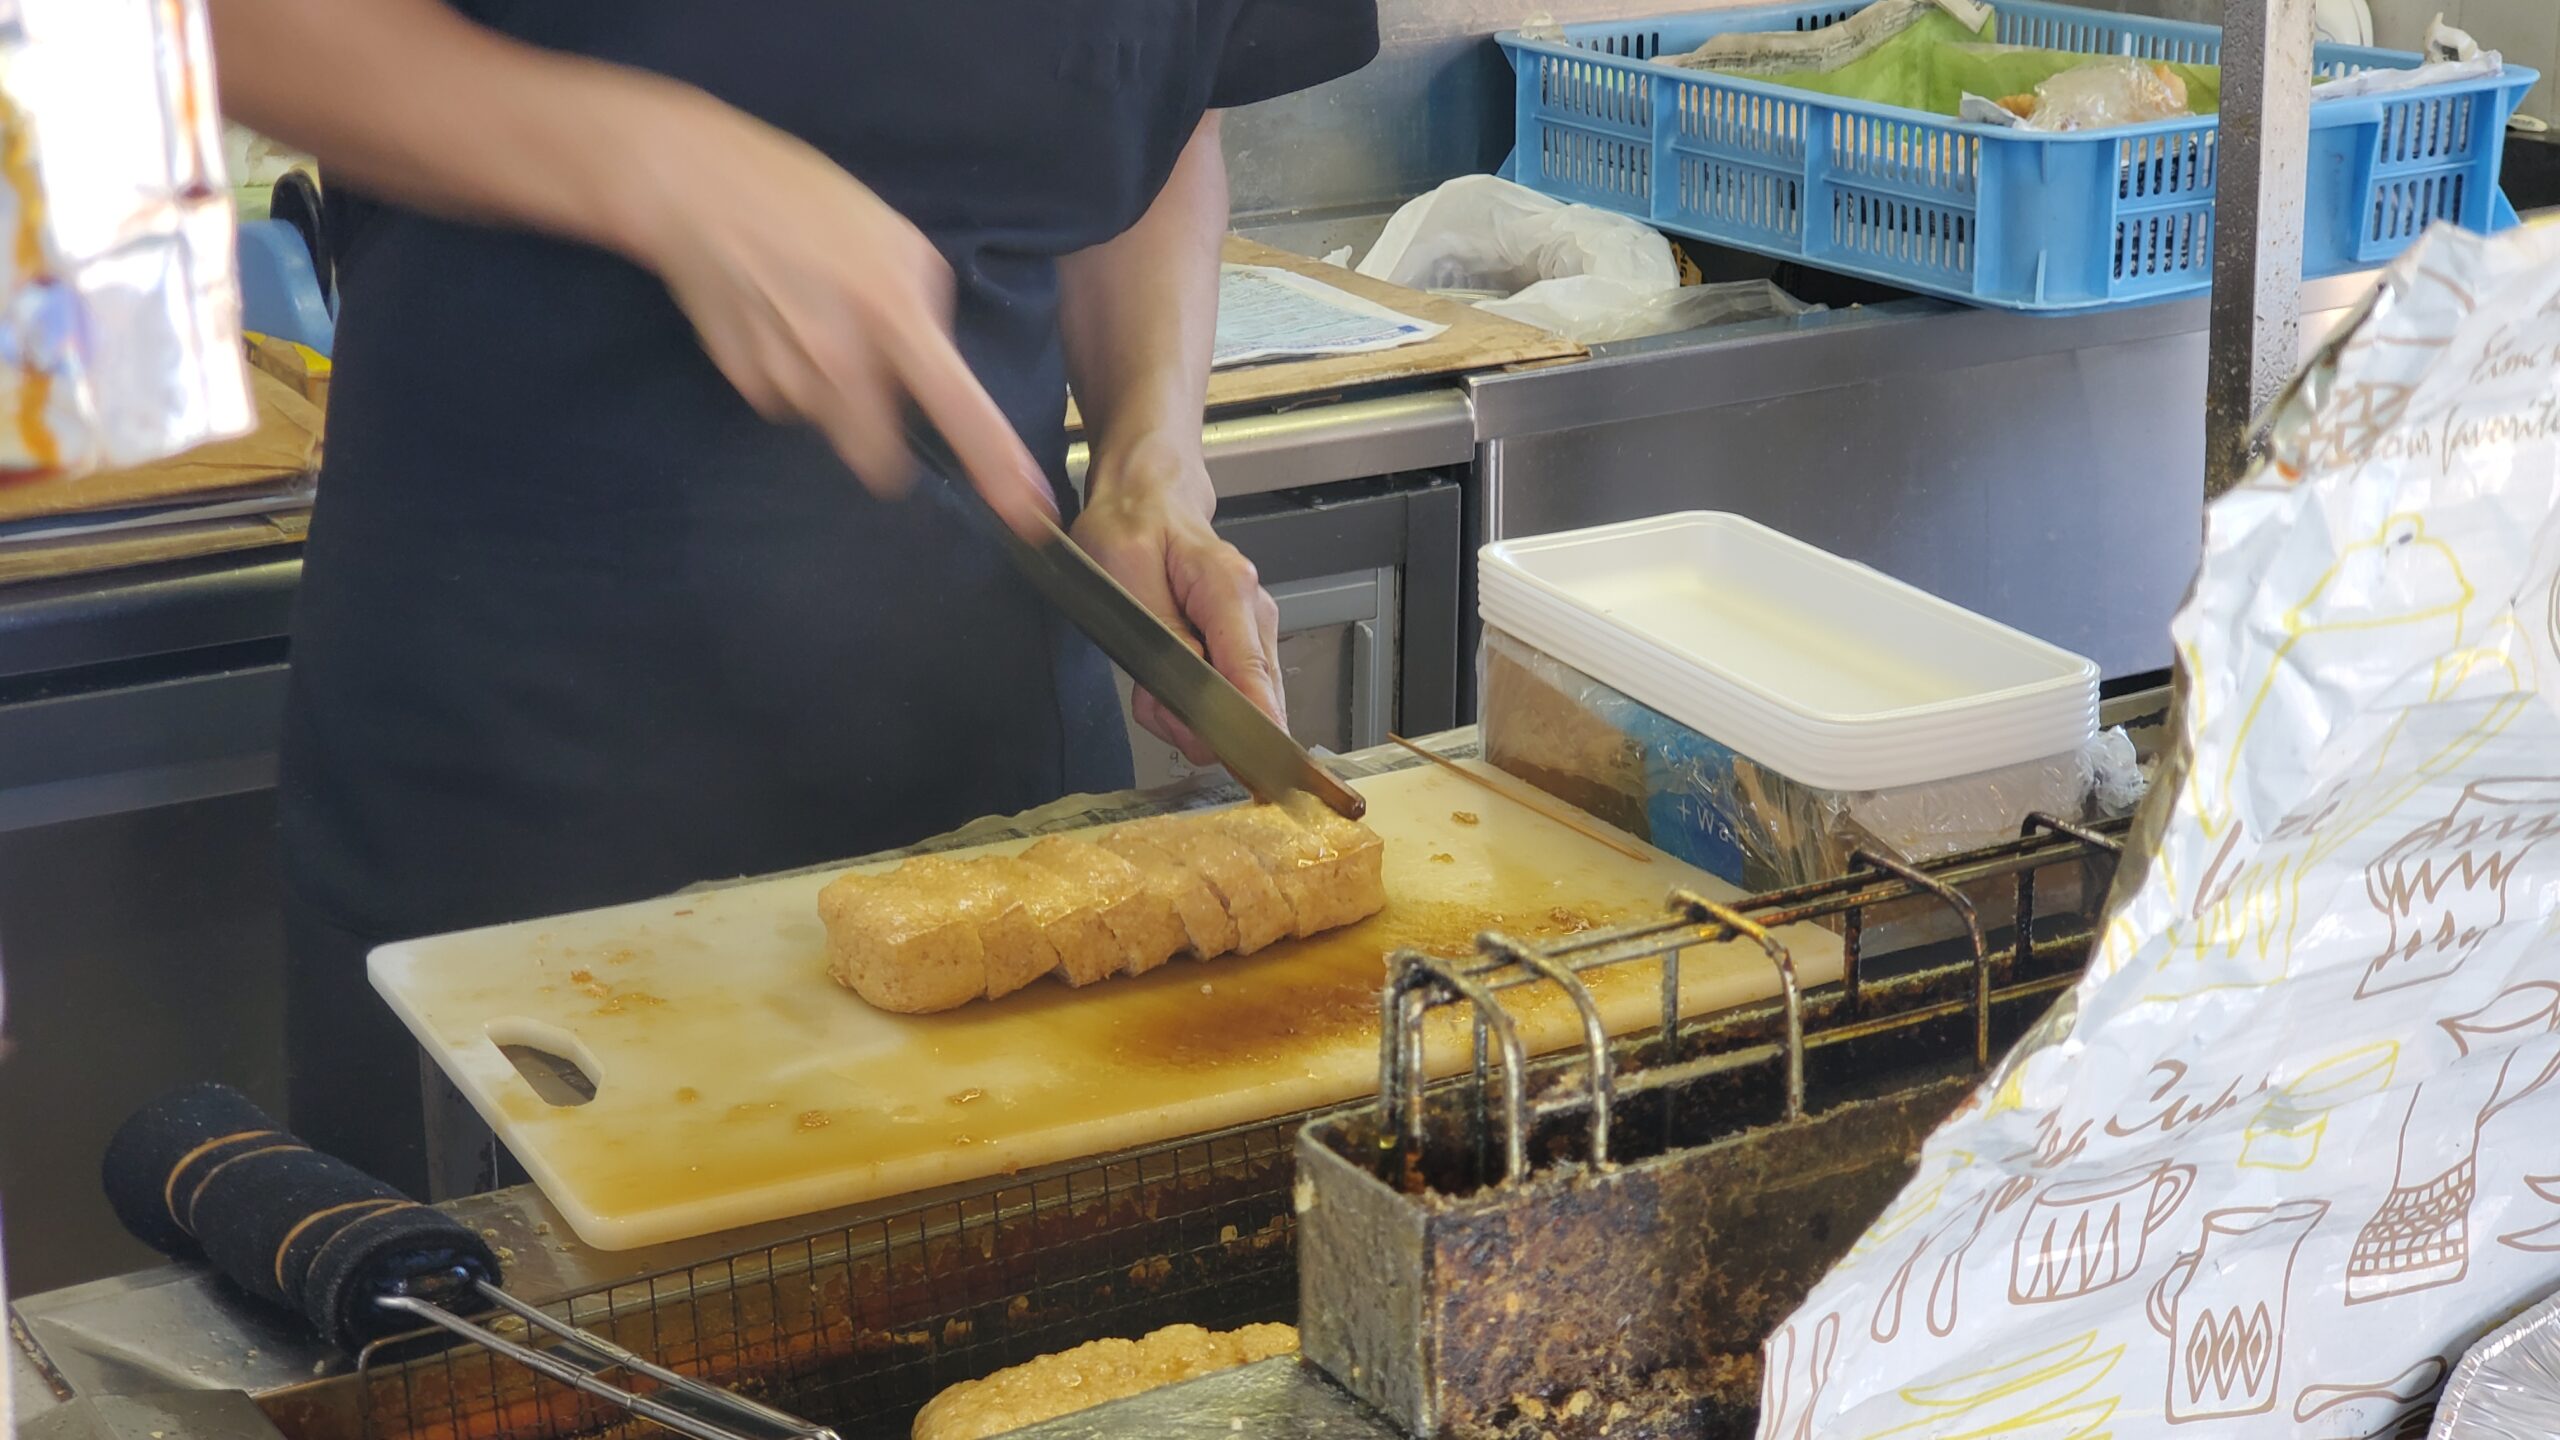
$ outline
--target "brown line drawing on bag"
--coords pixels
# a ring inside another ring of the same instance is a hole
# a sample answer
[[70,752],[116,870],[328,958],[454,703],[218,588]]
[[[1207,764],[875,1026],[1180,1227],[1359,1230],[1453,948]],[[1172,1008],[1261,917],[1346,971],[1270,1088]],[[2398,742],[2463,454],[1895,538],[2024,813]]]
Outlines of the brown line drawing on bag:
[[2048,1111],[2039,1116],[2036,1125],[2036,1142],[2031,1150],[2010,1156],[2010,1161],[2038,1169],[2054,1169],[2068,1163],[2085,1151],[2089,1134],[2095,1127],[2095,1122],[2084,1120],[2065,1133],[2058,1113]]
[[[2541,1225],[2500,1235],[2499,1242],[2502,1246],[2530,1253],[2560,1253],[2560,1219],[2554,1219]],[[2560,1207],[2560,1175],[2534,1176],[2522,1176],[2522,1182],[2530,1192],[2547,1204]]]
[[2165,1415],[2171,1425],[2271,1412],[2277,1397],[2292,1272],[2303,1242],[2331,1208],[2327,1200],[2296,1200],[2273,1206],[2228,1208],[2205,1215],[2196,1247],[2179,1255],[2147,1294],[2146,1309],[2152,1326],[2170,1341]]
[[[1879,1343],[1891,1343],[1901,1332],[1903,1310],[1909,1288],[1922,1262],[1934,1251],[1940,1255],[1924,1305],[1924,1321],[1932,1334],[1942,1338],[1951,1333],[1957,1324],[1961,1295],[1961,1268],[1966,1254],[1995,1216],[2015,1206],[2032,1188],[2033,1182],[2023,1177],[2010,1177],[1995,1189],[1980,1194],[1920,1240],[1896,1269],[1880,1295],[1870,1323],[1870,1335]],[[1961,1237],[1950,1250],[1940,1243],[1961,1232]]]
[[2252,1088],[2245,1089],[2238,1077],[2227,1082],[2219,1092],[2200,1100],[2195,1093],[2182,1088],[2191,1071],[2184,1061],[2164,1059],[2155,1063],[2146,1074],[2157,1079],[2147,1099],[2153,1109],[2129,1121],[2121,1113],[2106,1120],[2104,1131],[2113,1138],[2127,1139],[2151,1130],[2165,1137],[2210,1119],[2267,1090],[2267,1081],[2261,1076]]
[[1763,1414],[1767,1419],[1766,1433],[1784,1440],[1816,1440],[1815,1421],[1836,1353],[1841,1321],[1837,1311],[1826,1314],[1814,1326],[1805,1351],[1806,1361],[1801,1411],[1796,1410],[1796,1361],[1798,1329],[1792,1320],[1773,1333],[1764,1346]]
[[2445,1071],[2414,1087],[2398,1136],[2393,1188],[2359,1231],[2348,1262],[2347,1304],[2367,1303],[2459,1282],[2467,1273],[2470,1252],[2469,1211],[2478,1189],[2477,1149],[2482,1130],[2499,1112],[2546,1087],[2560,1074],[2560,1038],[2551,1033],[2560,1020],[2560,984],[2531,982],[2508,989],[2478,1010],[2438,1021],[2467,1057],[2476,1038],[2522,1036],[2494,1071]]
[[2104,1290],[2136,1275],[2143,1267],[2147,1242],[2181,1208],[2195,1181],[2196,1167],[2163,1160],[2089,1180],[2060,1182],[2047,1186],[2029,1205],[2012,1248],[2009,1300],[2021,1305],[2067,1300]]
[[2344,1440],[2394,1433],[2414,1416],[2429,1419],[2434,1398],[2450,1367],[2443,1356],[2426,1356],[2388,1381],[2309,1385],[2298,1394],[2292,1409],[2292,1418],[2309,1440]]
[[2486,778],[2466,785],[2447,814],[2413,828],[2366,867],[2367,897],[2391,926],[2384,952],[2372,960],[2355,993],[2359,1000],[2445,979],[2459,971],[2487,934],[2506,920],[2509,883],[2539,843],[2560,830],[2560,777]]

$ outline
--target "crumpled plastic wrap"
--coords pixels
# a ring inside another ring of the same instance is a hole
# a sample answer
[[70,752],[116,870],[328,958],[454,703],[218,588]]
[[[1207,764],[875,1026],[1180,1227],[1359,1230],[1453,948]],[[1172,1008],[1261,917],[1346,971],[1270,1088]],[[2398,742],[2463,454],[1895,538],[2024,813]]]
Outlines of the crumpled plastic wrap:
[[2430,1432],[2434,1440],[2544,1440],[2560,1433],[2560,1296],[2552,1297],[2481,1340],[2465,1356],[2446,1385]]
[[1884,791],[1840,792],[1808,786],[1734,751],[1503,631],[1487,628],[1481,657],[1482,737],[1488,761],[1693,865],[1754,893],[1846,874],[1853,851],[1864,847],[1916,862],[2016,837],[2027,814],[2042,813],[2073,821],[2084,819],[2103,766],[2113,795],[2139,795],[2140,781],[2128,740],[2103,736],[2082,750],[1979,774]]
[[227,190],[208,41],[200,0],[0,0],[0,236],[0,449],[0,481],[13,474],[60,474],[140,464],[248,430],[252,417],[240,331],[234,223]]
[[2173,625],[2181,697],[2161,775],[2140,817],[2089,972],[1923,1147],[1914,1180],[1765,1346],[1762,1437],[1946,1435],[2338,1437],[2418,1434],[2454,1356],[2560,1283],[2560,732],[2560,228],[2540,224],[2487,240],[2439,226],[2387,271],[2379,291],[2277,406],[2269,464],[2211,508],[2201,576]]
[[1455,298],[1589,345],[1768,318],[1796,316],[1816,310],[1764,280],[1685,286],[1669,239],[1640,221],[1588,206],[1562,203],[1497,176],[1459,176],[1401,206],[1356,270],[1362,275]]

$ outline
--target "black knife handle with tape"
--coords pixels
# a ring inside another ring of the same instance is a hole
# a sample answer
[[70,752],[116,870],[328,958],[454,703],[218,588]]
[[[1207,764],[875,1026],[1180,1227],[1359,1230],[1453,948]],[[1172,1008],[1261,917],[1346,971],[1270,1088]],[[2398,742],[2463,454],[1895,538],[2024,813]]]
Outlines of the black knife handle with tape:
[[293,1137],[238,1090],[200,1083],[172,1091],[142,1108],[115,1131],[104,1156],[103,1177],[109,1204],[130,1233],[174,1260],[205,1260],[232,1282],[269,1303],[300,1313],[320,1336],[352,1355],[371,1341],[417,1329],[417,1318],[374,1303],[385,1295],[415,1295],[457,1309],[481,1309],[473,1282],[499,1283],[500,1265],[484,1238],[453,1219]]
[[1295,793],[1307,794],[1345,818],[1358,819],[1365,811],[1365,798],[1316,761],[1275,722],[1096,563],[1080,546],[1052,525],[1039,541],[1028,540],[1000,519],[971,482],[947,440],[922,413],[910,408],[905,419],[906,439],[926,471],[925,488],[972,526],[995,539],[1030,583],[1071,618],[1113,661],[1215,752],[1239,782],[1259,799],[1273,802]]

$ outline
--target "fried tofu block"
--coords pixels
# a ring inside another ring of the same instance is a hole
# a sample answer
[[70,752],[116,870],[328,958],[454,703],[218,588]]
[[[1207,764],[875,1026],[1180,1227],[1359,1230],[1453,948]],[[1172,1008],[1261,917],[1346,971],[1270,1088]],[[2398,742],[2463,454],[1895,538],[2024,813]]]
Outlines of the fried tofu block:
[[1386,902],[1383,871],[1384,840],[1364,824],[1346,819],[1310,799],[1290,807],[1291,815],[1309,828],[1332,854],[1330,865],[1334,909],[1327,926],[1349,924],[1383,910]]
[[1211,959],[1232,952],[1238,944],[1238,930],[1218,892],[1189,864],[1150,835],[1124,825],[1101,836],[1096,843],[1132,863],[1148,886],[1174,910],[1185,932],[1188,948],[1197,959]]
[[1214,816],[1187,815],[1143,821],[1124,828],[1139,833],[1186,863],[1218,896],[1237,932],[1233,953],[1250,955],[1293,932],[1295,908],[1257,858],[1234,838],[1208,823]]
[[1032,922],[1055,949],[1057,960],[1054,973],[1071,985],[1080,987],[1121,972],[1125,965],[1119,941],[1103,919],[1101,901],[1082,886],[1073,884],[1053,871],[1018,857],[987,857],[978,862],[992,868],[1026,908]]
[[[1355,922],[1383,907],[1384,897],[1376,836],[1353,824],[1345,831],[1310,826],[1276,805],[1250,805],[1216,813],[1208,819],[1253,855],[1291,904],[1294,935],[1305,937]],[[1348,851],[1329,837],[1339,834]]]
[[1160,966],[1189,944],[1187,932],[1170,899],[1152,886],[1131,861],[1087,840],[1060,836],[1043,839],[1023,852],[1023,861],[1048,870],[1098,901],[1103,922],[1120,944],[1122,973],[1140,975]]
[[1280,1324],[1249,1325],[1228,1333],[1178,1323],[1135,1340],[1112,1338],[1090,1342],[950,1387],[930,1401],[914,1420],[910,1440],[984,1440],[1146,1391],[1299,1351],[1296,1329]]
[[1057,966],[1060,956],[1000,874],[982,862],[929,856],[913,858],[887,874],[847,874],[822,889],[818,908],[828,936],[833,977],[879,1008],[901,1013],[929,1013],[1012,992]]

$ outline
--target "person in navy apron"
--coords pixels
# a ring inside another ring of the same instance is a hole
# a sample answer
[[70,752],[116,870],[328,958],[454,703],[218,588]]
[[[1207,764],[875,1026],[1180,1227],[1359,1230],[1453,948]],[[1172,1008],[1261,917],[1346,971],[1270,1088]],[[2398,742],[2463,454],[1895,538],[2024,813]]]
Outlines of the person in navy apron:
[[[290,947],[290,1112],[307,1138],[415,1191],[425,1178],[416,1048],[365,981],[365,952],[389,940],[572,910],[897,846],[981,816],[1129,783],[1130,763],[1108,664],[943,507],[903,501],[912,473],[896,414],[910,400],[937,421],[988,498],[1016,524],[1053,507],[1093,553],[1277,714],[1276,615],[1243,559],[1216,538],[1198,440],[1227,195],[1215,113],[1345,74],[1376,49],[1372,0],[213,0],[226,110],[322,159],[341,302],[328,446],[298,603],[280,788]],[[1064,401],[1072,378],[1094,453],[1082,506],[1065,481]],[[1140,719],[1199,752],[1146,701]]]

